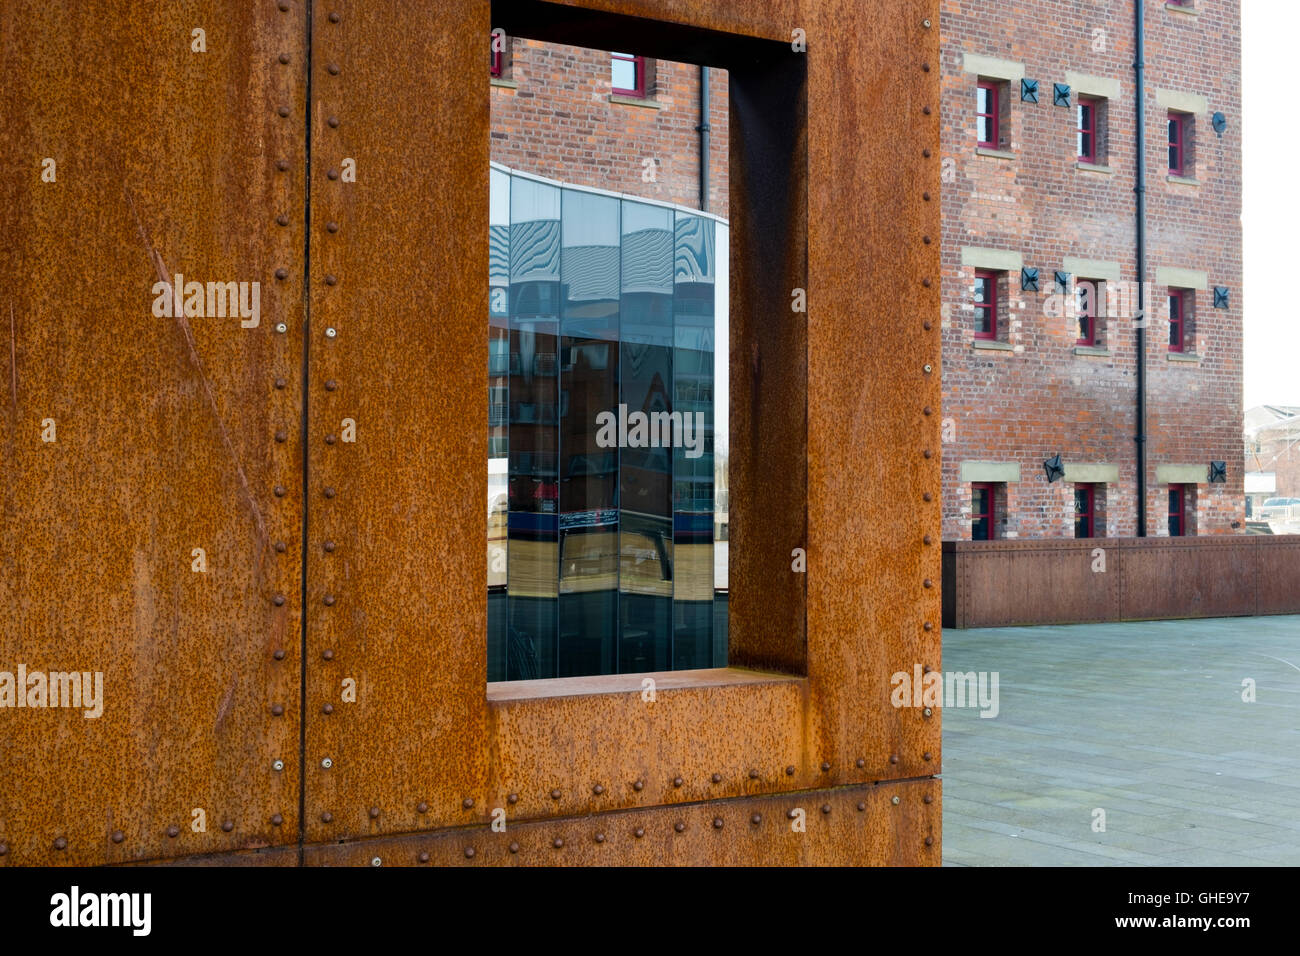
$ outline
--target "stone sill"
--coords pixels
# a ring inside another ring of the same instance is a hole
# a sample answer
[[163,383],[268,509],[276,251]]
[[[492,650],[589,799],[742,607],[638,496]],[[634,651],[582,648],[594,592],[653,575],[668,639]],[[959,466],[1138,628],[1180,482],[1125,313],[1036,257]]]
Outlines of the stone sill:
[[1074,355],[1079,356],[1106,358],[1110,358],[1111,354],[1108,348],[1096,346],[1075,346],[1073,350]]
[[1198,15],[1196,10],[1192,7],[1179,5],[1171,3],[1165,3],[1165,9],[1170,12],[1186,15],[1194,18]]
[[975,155],[984,157],[1007,160],[1015,160],[1016,154],[1012,151],[982,147],[977,147]]
[[656,99],[649,97],[644,98],[627,96],[611,93],[608,98],[610,103],[658,110],[662,108],[660,103]]
[[973,349],[1011,352],[1014,349],[1011,343],[997,340],[985,339],[973,339],[971,345]]
[[1195,187],[1200,185],[1200,181],[1194,178],[1169,174],[1167,177],[1167,181],[1173,184],[1189,186]]
[[515,89],[519,86],[516,81],[504,78],[496,77],[490,77],[490,86],[508,89]]
[[1166,355],[1168,361],[1195,364],[1199,364],[1200,360],[1200,356],[1194,353],[1188,352],[1168,352]]
[[1083,171],[1106,174],[1113,174],[1113,168],[1107,165],[1092,164],[1083,162],[1076,162],[1076,169]]

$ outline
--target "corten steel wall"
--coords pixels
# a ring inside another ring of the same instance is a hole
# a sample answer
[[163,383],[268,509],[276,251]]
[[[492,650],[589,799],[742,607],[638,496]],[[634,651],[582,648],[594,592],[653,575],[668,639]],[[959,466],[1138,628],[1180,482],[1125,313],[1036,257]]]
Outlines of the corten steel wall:
[[957,628],[1300,613],[1300,536],[1251,535],[1230,537],[943,542],[943,624]]
[[[1059,452],[1067,463],[1105,463],[1118,467],[1118,481],[1105,486],[1105,535],[1136,535],[1136,336],[1131,318],[1102,317],[1099,341],[1105,351],[1076,350],[1077,326],[1061,315],[1053,279],[1069,258],[1118,263],[1121,281],[1136,281],[1136,141],[1134,0],[1062,4],[995,3],[990,0],[942,0],[944,414],[952,426],[944,446],[944,538],[970,540],[971,487],[959,474],[961,461],[1019,462],[1021,481],[1008,483],[1005,538],[1073,537],[1073,483],[1046,483],[1041,462]],[[1198,483],[1192,525],[1196,534],[1236,534],[1244,530],[1244,495],[1240,453],[1242,325],[1240,0],[1195,0],[1189,13],[1149,0],[1145,4],[1146,280],[1154,285],[1154,312],[1146,334],[1148,536],[1167,536],[1167,485],[1156,482],[1158,465],[1228,461],[1226,484]],[[1021,254],[1025,266],[1039,268],[1039,292],[1021,291],[1018,268],[1010,270],[998,320],[1011,351],[976,348],[971,300],[975,266],[963,262],[962,247],[988,248]],[[966,57],[988,57],[1019,64],[1039,85],[1038,104],[1021,101],[1019,79],[1009,81],[1002,155],[978,154],[975,109],[978,66]],[[1207,110],[1195,116],[1194,176],[1199,185],[1169,180],[1166,115],[1161,90],[1203,96]],[[1172,267],[1207,273],[1209,289],[1197,290],[1187,361],[1169,360],[1167,282],[1158,282],[1158,269]],[[1082,85],[1093,94],[1113,82],[1104,106],[1100,168],[1077,165],[1075,105]],[[1053,83],[1071,84],[1070,109],[1053,105]],[[1230,308],[1212,309],[1214,285],[1230,288]],[[1210,127],[1213,112],[1224,111],[1228,124],[1221,138]]]
[[[564,4],[318,2],[194,2],[159,12],[152,5],[93,2],[59,12],[31,2],[4,8],[5,154],[2,225],[21,255],[5,264],[3,311],[12,315],[3,439],[5,509],[0,667],[104,670],[107,702],[98,721],[61,711],[0,710],[0,836],[6,864],[153,861],[364,863],[938,863],[940,722],[889,704],[890,674],[939,664],[938,254],[937,6],[930,0],[884,3],[601,0]],[[491,25],[516,35],[716,65],[730,71],[732,274],[731,668],[659,675],[655,702],[642,701],[642,674],[485,686],[486,585],[484,508],[489,89],[481,52]],[[262,321],[152,318],[151,283],[175,271],[202,280],[262,281]],[[39,158],[59,159],[57,183],[39,182]],[[792,288],[808,289],[809,313],[790,312]],[[888,317],[858,307],[863,298],[895,302]],[[208,54],[189,52],[193,27],[206,28]],[[207,548],[209,571],[191,572],[191,548]],[[808,573],[791,573],[791,550],[807,548]],[[58,420],[58,442],[40,442],[45,417]],[[807,54],[789,50],[792,29],[807,31]],[[207,810],[206,832],[191,830],[191,808]],[[488,827],[496,807],[507,811],[507,833]],[[341,441],[343,418],[356,420],[357,442]],[[806,810],[806,833],[785,817]]]

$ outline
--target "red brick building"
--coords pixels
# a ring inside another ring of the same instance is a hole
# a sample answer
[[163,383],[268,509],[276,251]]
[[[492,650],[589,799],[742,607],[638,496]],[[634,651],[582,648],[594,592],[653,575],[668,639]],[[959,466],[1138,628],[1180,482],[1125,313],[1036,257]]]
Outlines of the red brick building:
[[[1133,284],[1137,279],[1134,3],[995,4],[984,0],[945,0],[942,7],[944,522],[945,539],[1067,537],[1076,535],[1076,498],[1093,537],[1134,535],[1137,528],[1137,355]],[[1244,530],[1243,461],[1238,449],[1241,414],[1241,283],[1240,6],[1232,0],[1145,3],[1146,268],[1153,308],[1146,328],[1147,534],[1220,534]],[[1048,483],[1043,462],[1060,454],[1064,478]],[[1227,462],[1225,483],[1207,481],[1212,460]],[[1186,512],[1171,522],[1171,505]]]

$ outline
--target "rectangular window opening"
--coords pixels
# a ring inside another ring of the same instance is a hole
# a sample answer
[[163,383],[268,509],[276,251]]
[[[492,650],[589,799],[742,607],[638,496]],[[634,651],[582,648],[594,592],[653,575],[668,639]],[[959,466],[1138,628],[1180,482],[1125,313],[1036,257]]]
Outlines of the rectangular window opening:
[[987,270],[977,270],[975,275],[973,300],[974,316],[974,335],[976,339],[997,340],[998,334],[999,272]]
[[1002,84],[994,81],[979,81],[977,88],[977,107],[976,111],[977,131],[977,146],[994,150],[1000,148],[1001,122],[1001,108],[1003,97]]

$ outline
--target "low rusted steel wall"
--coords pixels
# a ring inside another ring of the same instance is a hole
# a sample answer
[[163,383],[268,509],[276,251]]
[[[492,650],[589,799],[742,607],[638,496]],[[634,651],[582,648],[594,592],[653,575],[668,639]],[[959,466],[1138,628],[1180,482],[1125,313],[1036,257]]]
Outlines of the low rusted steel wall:
[[1192,538],[1052,539],[1005,541],[943,541],[943,625],[957,628],[1300,613],[1300,536],[1244,536]]

